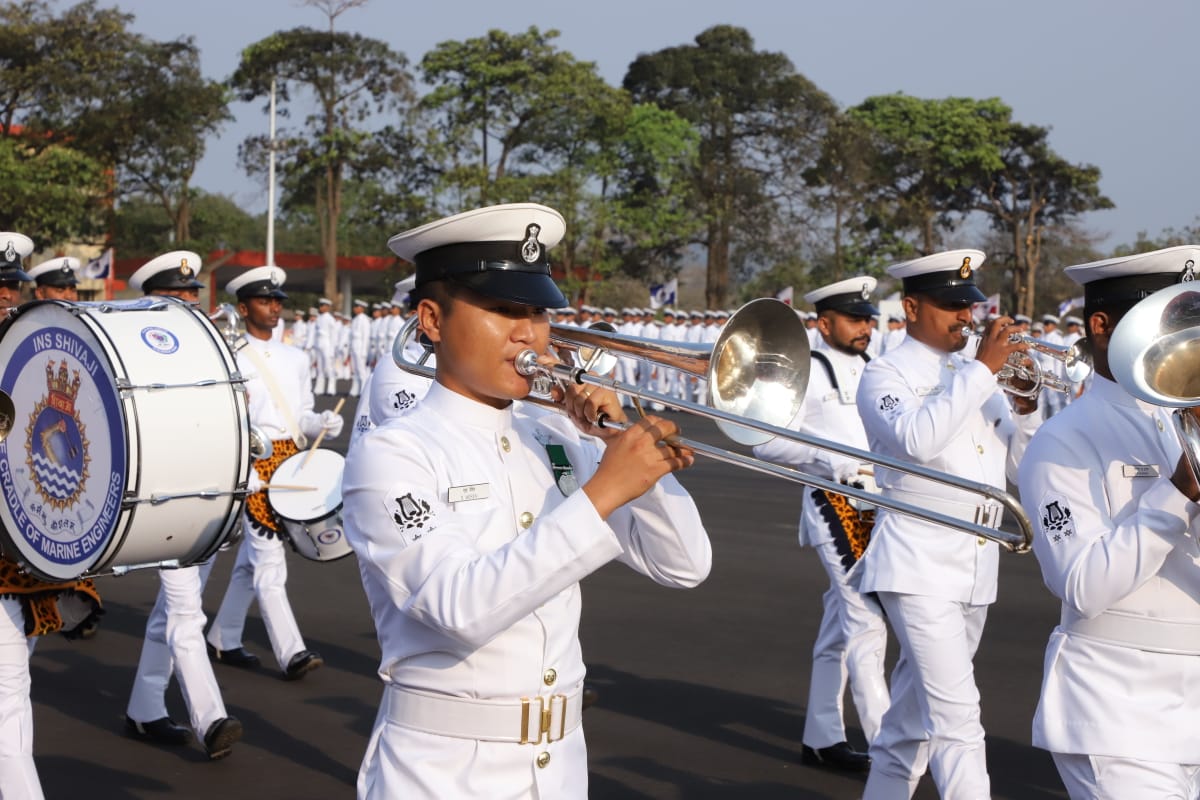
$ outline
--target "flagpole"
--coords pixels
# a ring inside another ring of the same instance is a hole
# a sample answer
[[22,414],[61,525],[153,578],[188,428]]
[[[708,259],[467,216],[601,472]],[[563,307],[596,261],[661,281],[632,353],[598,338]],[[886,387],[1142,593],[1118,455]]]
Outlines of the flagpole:
[[113,274],[115,270],[115,248],[108,248],[109,262],[105,277],[105,300],[110,301],[114,299],[113,282]]
[[276,92],[275,79],[272,77],[270,90],[269,133],[268,204],[267,237],[266,242],[266,265],[275,266],[274,253],[275,246],[274,237],[275,207],[275,149],[276,127]]

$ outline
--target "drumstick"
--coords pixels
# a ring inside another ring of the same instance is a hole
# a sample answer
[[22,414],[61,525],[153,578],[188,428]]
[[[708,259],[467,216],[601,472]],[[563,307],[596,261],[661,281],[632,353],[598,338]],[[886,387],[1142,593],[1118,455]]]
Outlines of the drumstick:
[[261,484],[260,489],[264,490],[268,490],[272,489],[276,490],[299,491],[317,491],[319,487],[313,486],[297,485],[270,483],[270,484]]
[[[314,451],[318,448],[326,433],[324,427],[311,446],[300,466],[300,470],[304,469],[311,458]],[[333,414],[339,414],[345,402],[346,397],[341,397],[333,410]]]

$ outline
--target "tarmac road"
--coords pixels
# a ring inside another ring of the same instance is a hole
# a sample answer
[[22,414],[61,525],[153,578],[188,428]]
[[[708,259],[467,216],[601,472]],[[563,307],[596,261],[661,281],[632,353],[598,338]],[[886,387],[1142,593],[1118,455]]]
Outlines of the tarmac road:
[[[804,800],[858,798],[862,780],[801,765],[798,760],[810,661],[826,579],[816,557],[796,546],[797,485],[703,458],[681,477],[696,498],[713,542],[714,564],[710,579],[692,591],[667,590],[615,563],[586,578],[581,633],[591,684],[600,690],[600,701],[584,716],[590,755],[590,796],[599,800],[697,800],[704,798]],[[70,642],[57,635],[40,641],[31,661],[37,762],[46,797],[127,800],[165,797],[218,799],[353,798],[355,778],[381,693],[376,638],[353,558],[322,564],[289,555],[289,595],[308,645],[323,655],[327,665],[297,682],[280,681],[261,620],[252,609],[245,645],[264,659],[257,672],[215,665],[226,705],[245,725],[245,736],[226,760],[208,762],[201,747],[169,748],[147,745],[123,734],[123,716],[158,578],[151,570],[97,581],[109,609],[94,640]],[[976,663],[995,799],[1040,800],[1066,797],[1048,754],[1030,747],[1030,726],[1040,682],[1043,646],[1058,617],[1058,604],[1043,587],[1034,556],[1003,555],[1000,600],[993,606]],[[234,558],[222,553],[205,592],[205,611],[215,614]],[[727,446],[707,421],[681,416],[686,436]],[[176,721],[187,720],[182,700],[173,685],[167,700]],[[846,701],[851,742],[863,745],[851,702]],[[915,797],[936,798],[933,782],[926,776]],[[344,451],[346,434],[325,446]],[[319,398],[318,408],[332,407],[331,398]]]

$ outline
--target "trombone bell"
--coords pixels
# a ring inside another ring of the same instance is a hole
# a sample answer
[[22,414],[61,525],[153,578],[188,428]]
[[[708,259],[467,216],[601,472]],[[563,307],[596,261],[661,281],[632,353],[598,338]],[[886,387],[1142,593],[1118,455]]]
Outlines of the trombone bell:
[[[807,389],[811,361],[807,334],[794,309],[769,297],[747,303],[733,315],[713,347],[709,366],[708,405],[718,410],[784,428],[799,410]],[[717,420],[721,432],[734,441],[750,446],[764,443],[772,438],[769,434]]]

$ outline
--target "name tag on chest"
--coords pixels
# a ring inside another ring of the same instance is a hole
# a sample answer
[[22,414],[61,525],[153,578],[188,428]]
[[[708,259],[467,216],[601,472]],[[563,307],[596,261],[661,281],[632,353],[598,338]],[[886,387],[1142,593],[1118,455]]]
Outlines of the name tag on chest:
[[1122,466],[1122,475],[1126,478],[1154,477],[1158,477],[1160,473],[1158,465],[1138,464],[1126,464]]
[[490,485],[486,483],[451,487],[448,490],[447,503],[455,503],[467,501],[486,499],[490,497]]
[[917,387],[913,390],[915,394],[920,397],[941,395],[945,388],[943,385],[935,385],[937,386]]

